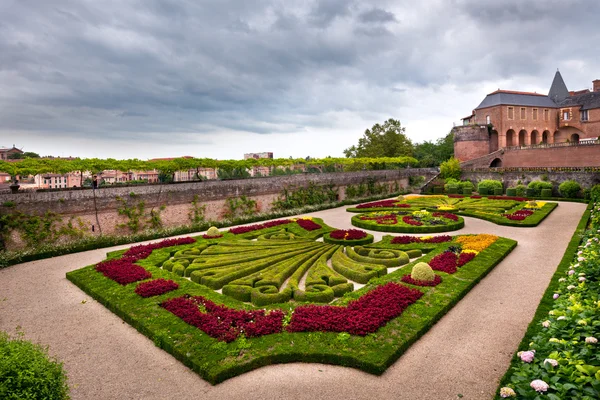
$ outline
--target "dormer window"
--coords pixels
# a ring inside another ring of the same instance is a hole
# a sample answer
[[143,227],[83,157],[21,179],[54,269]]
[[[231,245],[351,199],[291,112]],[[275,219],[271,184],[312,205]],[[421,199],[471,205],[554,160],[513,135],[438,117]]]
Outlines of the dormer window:
[[569,114],[570,114],[569,111],[563,111],[563,120],[568,121],[570,119]]

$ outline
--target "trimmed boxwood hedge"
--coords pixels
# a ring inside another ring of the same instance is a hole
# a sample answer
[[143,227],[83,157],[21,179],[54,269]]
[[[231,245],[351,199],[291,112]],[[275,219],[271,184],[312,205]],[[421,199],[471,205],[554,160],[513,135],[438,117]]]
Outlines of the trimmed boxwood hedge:
[[407,224],[399,225],[381,225],[371,220],[360,220],[360,214],[352,217],[351,222],[354,226],[365,229],[376,231],[400,233],[437,233],[453,231],[461,229],[464,227],[464,219],[460,217],[458,221],[450,221],[445,225],[423,226],[412,226]]
[[373,235],[369,234],[364,238],[352,240],[336,239],[330,237],[329,233],[322,236],[325,243],[341,245],[346,246],[351,246],[364,245],[372,243],[374,239]]

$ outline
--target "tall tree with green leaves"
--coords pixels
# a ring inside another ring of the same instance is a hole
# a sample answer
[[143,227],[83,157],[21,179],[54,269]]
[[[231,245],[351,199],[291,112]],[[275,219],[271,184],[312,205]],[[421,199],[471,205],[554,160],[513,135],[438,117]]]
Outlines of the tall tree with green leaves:
[[442,138],[438,138],[436,142],[429,141],[425,141],[421,143],[417,143],[414,147],[414,151],[413,156],[419,160],[419,165],[422,167],[435,167],[448,160],[454,155],[454,141],[452,131]]
[[413,152],[413,145],[411,141],[405,134],[405,128],[401,126],[400,121],[389,118],[383,125],[376,124],[370,129],[366,130],[363,137],[359,139],[358,145],[352,146],[344,151],[345,156],[350,158],[367,157],[389,157],[412,156]]

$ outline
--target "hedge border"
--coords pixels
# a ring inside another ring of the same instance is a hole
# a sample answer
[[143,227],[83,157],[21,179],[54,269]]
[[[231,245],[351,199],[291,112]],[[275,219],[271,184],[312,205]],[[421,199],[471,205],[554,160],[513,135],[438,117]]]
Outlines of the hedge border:
[[367,234],[366,238],[351,240],[339,239],[335,239],[330,237],[330,232],[323,235],[323,240],[325,243],[339,245],[348,246],[352,246],[365,245],[373,243],[375,237],[371,234]]
[[553,296],[559,285],[559,279],[564,276],[576,254],[579,246],[582,240],[582,236],[587,228],[594,202],[590,202],[583,214],[570,240],[564,254],[553,275],[548,286],[541,299],[534,315],[517,349],[514,353],[510,363],[504,375],[500,380],[495,396],[499,398],[500,389],[508,383],[511,375],[512,368],[522,362],[517,356],[517,352],[529,349],[529,344],[534,336],[542,329],[541,325],[541,321],[546,319],[549,311],[553,308],[554,301]]
[[[179,283],[180,289],[152,298],[141,298],[134,293],[134,285],[121,286],[95,271],[93,265],[66,274],[68,279],[125,321],[213,385],[235,376],[266,365],[294,362],[311,362],[332,364],[352,367],[377,375],[381,374],[402,355],[405,350],[425,333],[501,261],[507,256],[517,244],[513,239],[500,238],[480,255],[452,276],[446,274],[442,284],[434,288],[418,288],[426,294],[412,306],[412,312],[404,313],[367,337],[351,336],[342,342],[339,334],[331,332],[283,333],[247,339],[243,343],[250,343],[250,347],[238,347],[237,341],[227,344],[217,341],[158,306],[161,301],[186,294],[203,296],[212,301],[232,307],[249,309],[253,307],[222,295],[156,267],[157,261],[165,259],[173,250],[169,248],[157,250],[140,264],[151,271],[155,278],[167,277]],[[337,300],[332,304],[343,305],[363,295],[379,285],[400,280],[407,270],[400,269],[389,274],[372,280],[368,285]],[[445,249],[450,242],[438,246],[438,251],[433,251],[412,263],[427,261]],[[240,350],[241,360],[228,361],[232,358],[227,354]],[[123,251],[109,253],[110,257],[118,256]],[[268,310],[279,307],[267,305]],[[288,345],[291,341],[295,342],[293,348]],[[289,310],[295,306],[285,305]],[[398,330],[405,330],[401,336]]]
[[463,218],[459,216],[459,220],[455,222],[453,221],[446,225],[424,226],[387,225],[382,225],[372,221],[366,221],[360,220],[360,216],[364,214],[361,214],[351,217],[351,224],[357,227],[374,231],[397,233],[437,233],[455,231],[463,228],[465,223]]

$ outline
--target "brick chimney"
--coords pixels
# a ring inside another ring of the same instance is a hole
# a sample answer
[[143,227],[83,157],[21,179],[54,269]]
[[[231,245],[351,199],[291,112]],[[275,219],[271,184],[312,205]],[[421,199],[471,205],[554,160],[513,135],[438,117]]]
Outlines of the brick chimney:
[[600,79],[599,79],[592,81],[593,85],[593,92],[600,92]]

